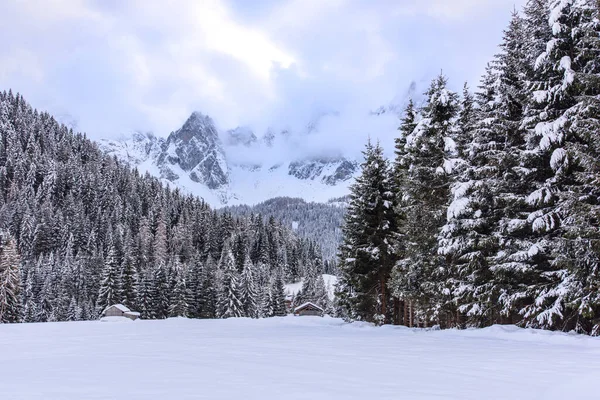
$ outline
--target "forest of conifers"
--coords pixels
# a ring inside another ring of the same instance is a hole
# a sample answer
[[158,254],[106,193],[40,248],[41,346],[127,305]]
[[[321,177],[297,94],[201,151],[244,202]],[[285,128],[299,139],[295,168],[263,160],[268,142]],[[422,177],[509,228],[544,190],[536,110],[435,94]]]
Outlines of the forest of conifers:
[[96,319],[107,306],[120,303],[141,313],[142,318],[165,318],[171,316],[185,316],[193,318],[262,317],[285,314],[284,282],[294,282],[305,276],[305,288],[294,300],[316,302],[325,308],[330,306],[322,279],[318,279],[325,269],[319,246],[311,241],[299,238],[272,218],[267,219],[259,215],[237,218],[226,212],[220,213],[210,209],[201,199],[169,189],[148,175],[143,176],[102,153],[94,142],[58,123],[49,114],[36,111],[18,93],[0,92],[0,322],[33,322]]
[[353,186],[340,253],[341,283],[337,290],[342,313],[347,319],[421,326],[478,327],[509,323],[529,327],[600,334],[600,24],[598,2],[590,0],[560,1],[531,0],[521,13],[514,13],[497,54],[489,64],[474,95],[466,85],[461,96],[449,90],[443,74],[432,82],[423,105],[408,104],[396,139],[395,160],[387,161],[379,144],[367,144],[361,176]]

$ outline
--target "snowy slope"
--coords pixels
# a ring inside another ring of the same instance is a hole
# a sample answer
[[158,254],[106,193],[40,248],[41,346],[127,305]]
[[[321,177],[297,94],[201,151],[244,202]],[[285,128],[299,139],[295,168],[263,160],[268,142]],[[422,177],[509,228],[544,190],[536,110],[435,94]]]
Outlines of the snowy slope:
[[600,372],[600,339],[590,337],[495,326],[489,329],[461,331],[428,331],[395,327],[375,328],[365,324],[347,324],[327,317],[289,317],[258,320],[243,319],[209,320],[176,319],[122,323],[78,322],[0,325],[0,398],[10,400],[69,400],[92,399],[98,400],[239,399],[333,400],[337,399],[428,400],[522,400],[598,399],[597,383]]
[[[334,296],[335,285],[337,284],[338,277],[331,275],[327,274],[323,274],[322,277],[330,299],[333,300]],[[295,295],[302,290],[303,285],[303,281],[287,284],[285,286],[285,291],[286,295]]]

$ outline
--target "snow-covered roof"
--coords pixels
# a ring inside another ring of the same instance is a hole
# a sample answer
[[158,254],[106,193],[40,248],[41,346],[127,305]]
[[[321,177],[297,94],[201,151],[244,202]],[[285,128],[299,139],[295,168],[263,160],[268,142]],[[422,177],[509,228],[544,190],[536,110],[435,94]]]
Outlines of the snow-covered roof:
[[311,306],[320,310],[320,311],[324,311],[322,308],[315,304],[311,302],[306,302],[299,306],[294,309],[294,313],[295,312],[299,311],[309,306]]
[[121,304],[115,304],[106,308],[103,312],[103,313],[107,311],[109,309],[113,307],[114,307],[125,313],[130,312],[131,310],[125,306]]
[[135,316],[140,316],[140,313],[139,312],[129,311],[127,312],[125,312],[125,314]]

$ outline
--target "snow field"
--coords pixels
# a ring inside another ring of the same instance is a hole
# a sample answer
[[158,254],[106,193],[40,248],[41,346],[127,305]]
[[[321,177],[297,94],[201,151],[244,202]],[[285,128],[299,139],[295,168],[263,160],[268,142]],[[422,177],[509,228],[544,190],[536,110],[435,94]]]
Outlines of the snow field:
[[429,331],[396,327],[376,328],[364,323],[346,324],[330,317],[287,317],[266,319],[189,320],[181,318],[156,321],[126,321],[122,323],[76,322],[0,325],[0,398],[14,400],[49,399],[264,399],[438,399],[540,399],[597,398],[597,383],[600,376],[600,340],[589,337],[497,326],[480,330],[454,331]]

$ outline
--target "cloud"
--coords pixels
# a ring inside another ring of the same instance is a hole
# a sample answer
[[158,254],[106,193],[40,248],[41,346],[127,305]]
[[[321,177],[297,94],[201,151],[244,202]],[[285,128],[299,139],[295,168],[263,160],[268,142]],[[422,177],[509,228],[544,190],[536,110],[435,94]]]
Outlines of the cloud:
[[[149,130],[163,136],[178,128],[194,109],[211,115],[220,128],[227,129],[240,125],[251,125],[260,136],[269,127],[301,131],[320,115],[318,134],[279,152],[316,152],[328,148],[357,153],[369,135],[389,143],[396,123],[392,116],[373,120],[367,112],[392,102],[401,103],[411,82],[416,82],[416,92],[423,91],[430,79],[443,69],[457,90],[468,79],[473,88],[486,63],[495,52],[515,0],[327,0],[268,0],[252,2],[244,0],[181,0],[170,3],[159,0],[33,0],[28,2],[0,1],[0,12],[4,22],[0,27],[0,88],[21,91],[34,106],[61,115],[67,115],[93,138],[116,137],[130,130]],[[518,8],[525,0],[516,0]]]

